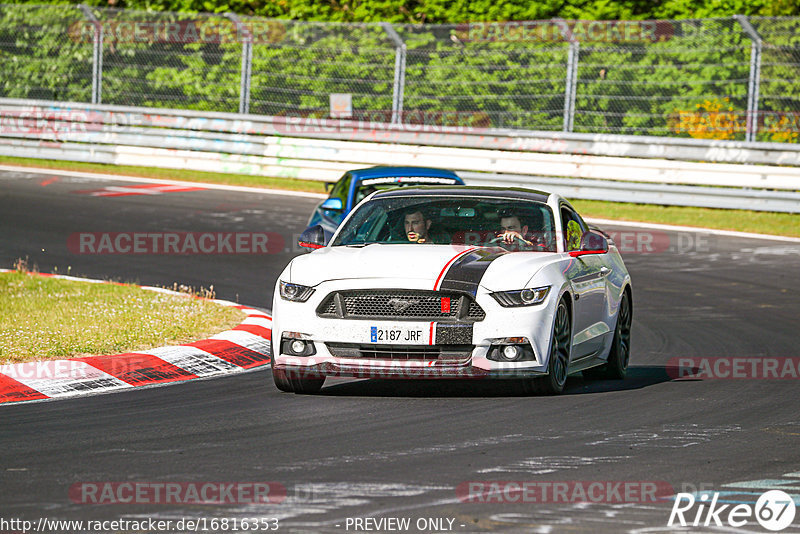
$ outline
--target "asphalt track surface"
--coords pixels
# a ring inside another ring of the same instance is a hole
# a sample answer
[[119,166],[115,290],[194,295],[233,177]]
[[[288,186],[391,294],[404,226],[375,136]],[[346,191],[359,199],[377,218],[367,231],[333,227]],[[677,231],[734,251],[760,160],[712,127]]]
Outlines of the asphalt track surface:
[[[419,518],[453,519],[452,532],[665,532],[672,501],[636,503],[537,502],[469,503],[460,501],[456,488],[467,481],[664,481],[676,491],[698,489],[741,492],[734,500],[753,502],[771,480],[795,477],[793,495],[800,494],[800,380],[674,380],[674,357],[797,358],[800,305],[800,244],[667,232],[672,249],[650,254],[624,253],[634,284],[633,361],[628,380],[589,382],[570,376],[565,393],[557,397],[525,397],[510,383],[481,381],[333,380],[316,396],[283,395],[274,386],[268,369],[222,378],[121,393],[0,407],[0,519],[144,519],[279,517],[281,532],[357,532],[349,518],[411,518],[410,532],[446,530],[415,529]],[[0,177],[0,267],[10,267],[19,256],[47,271],[168,286],[177,283],[216,288],[218,297],[269,309],[276,277],[294,252],[259,255],[93,255],[71,253],[66,242],[74,232],[133,232],[184,231],[279,232],[288,243],[304,226],[315,199],[218,191],[197,191],[144,196],[94,197],[74,192],[130,183],[4,172]],[[286,487],[287,499],[275,504],[78,504],[69,499],[72,484],[90,482],[276,482]],[[687,531],[766,532],[755,523],[744,529],[692,528]],[[786,532],[799,531],[800,516]]]

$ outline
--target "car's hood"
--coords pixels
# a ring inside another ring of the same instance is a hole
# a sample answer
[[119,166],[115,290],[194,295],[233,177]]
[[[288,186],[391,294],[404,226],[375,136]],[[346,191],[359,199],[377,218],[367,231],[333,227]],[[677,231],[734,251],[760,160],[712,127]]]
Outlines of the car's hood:
[[429,282],[431,289],[445,287],[469,291],[480,285],[492,291],[523,288],[541,267],[557,259],[558,254],[537,252],[524,253],[510,253],[498,248],[480,248],[451,245],[392,244],[388,245],[373,244],[362,247],[326,247],[294,259],[291,264],[289,276],[292,282],[313,286],[329,280],[372,279],[423,280]]

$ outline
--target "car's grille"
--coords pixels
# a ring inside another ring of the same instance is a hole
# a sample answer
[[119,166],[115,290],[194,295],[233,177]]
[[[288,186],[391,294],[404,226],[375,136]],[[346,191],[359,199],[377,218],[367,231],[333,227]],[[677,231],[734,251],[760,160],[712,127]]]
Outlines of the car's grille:
[[337,343],[329,342],[325,344],[330,352],[334,357],[349,358],[382,359],[387,360],[437,360],[443,363],[467,362],[470,358],[475,345],[363,345],[348,343]]
[[330,293],[322,302],[317,309],[319,317],[338,318],[414,320],[449,321],[453,322],[480,321],[485,318],[485,312],[471,297],[462,294],[431,291],[399,290],[351,290]]

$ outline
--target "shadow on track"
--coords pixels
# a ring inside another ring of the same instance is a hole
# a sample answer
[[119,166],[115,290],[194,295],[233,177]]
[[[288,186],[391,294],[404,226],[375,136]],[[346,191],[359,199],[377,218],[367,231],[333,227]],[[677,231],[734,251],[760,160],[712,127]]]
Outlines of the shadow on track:
[[[520,381],[508,380],[460,379],[456,380],[438,379],[364,379],[339,383],[330,383],[320,391],[320,395],[333,396],[392,397],[504,397],[527,396]],[[663,366],[637,366],[629,368],[626,380],[587,380],[576,374],[568,377],[563,395],[595,394],[639,389],[673,380],[675,374],[673,369]]]

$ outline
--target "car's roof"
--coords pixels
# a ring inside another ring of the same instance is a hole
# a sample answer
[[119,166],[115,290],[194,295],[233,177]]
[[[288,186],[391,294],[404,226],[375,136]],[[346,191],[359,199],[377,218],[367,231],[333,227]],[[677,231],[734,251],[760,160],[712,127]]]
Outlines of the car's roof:
[[551,194],[543,191],[521,188],[509,188],[478,186],[466,186],[454,185],[452,186],[417,186],[393,189],[376,193],[372,199],[392,197],[413,196],[456,196],[494,198],[529,200],[546,203]]
[[377,178],[399,176],[405,176],[438,177],[455,178],[461,180],[455,172],[449,170],[425,167],[393,166],[376,166],[371,168],[359,169],[350,171],[351,176],[357,180],[361,180],[371,178]]

